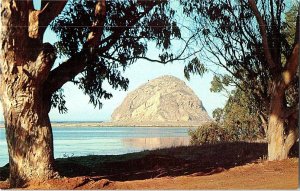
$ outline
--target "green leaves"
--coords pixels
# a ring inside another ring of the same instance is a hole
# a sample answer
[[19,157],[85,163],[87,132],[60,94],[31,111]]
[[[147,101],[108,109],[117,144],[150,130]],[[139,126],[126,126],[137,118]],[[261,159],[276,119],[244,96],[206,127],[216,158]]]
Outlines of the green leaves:
[[63,93],[63,89],[60,89],[52,95],[51,100],[52,105],[50,105],[54,108],[57,108],[58,109],[59,113],[64,114],[62,113],[67,113],[68,110],[65,105],[66,103],[66,102],[64,98],[65,97]]
[[238,141],[249,141],[256,140],[263,137],[263,135],[259,128],[261,125],[257,113],[258,107],[254,110],[250,109],[252,106],[251,100],[245,93],[238,89],[231,94],[224,108],[218,108],[213,111],[213,116],[216,122],[207,123],[201,126],[195,130],[189,130],[189,134],[191,138],[191,144],[195,145],[212,144],[221,142]]
[[[82,60],[84,61],[84,69],[79,76],[72,81],[86,94],[89,95],[91,103],[96,106],[102,107],[101,98],[108,99],[112,97],[112,94],[103,89],[102,83],[106,81],[115,89],[120,89],[127,90],[129,79],[122,77],[122,72],[126,69],[128,65],[133,64],[139,57],[145,57],[148,49],[148,41],[156,42],[157,47],[163,51],[159,56],[161,60],[166,61],[173,58],[173,54],[169,50],[171,46],[171,40],[181,38],[181,33],[176,21],[175,16],[176,11],[171,8],[169,2],[165,1],[155,0],[140,1],[134,0],[125,1],[121,0],[106,1],[106,18],[102,25],[97,27],[103,30],[102,34],[97,41],[97,47],[87,50],[91,47],[86,46],[87,38],[92,30],[92,24],[95,19],[94,9],[97,1],[69,0],[61,15],[58,16],[51,25],[51,29],[56,33],[59,40],[55,45],[60,56],[66,58],[71,58],[78,53],[87,52]],[[68,75],[68,73],[63,74]]]
[[[228,85],[234,85],[239,88],[251,97],[252,103],[255,107],[260,108],[262,113],[266,113],[269,111],[270,97],[271,92],[270,85],[272,81],[276,81],[284,69],[286,62],[290,56],[293,49],[293,43],[295,35],[296,20],[298,13],[299,2],[296,2],[294,6],[283,1],[271,1],[259,0],[255,1],[260,15],[265,22],[268,47],[272,58],[276,64],[276,69],[271,69],[264,50],[262,40],[262,35],[259,28],[259,24],[252,10],[247,1],[221,0],[212,1],[208,0],[199,1],[195,0],[180,0],[183,6],[184,14],[192,18],[192,23],[189,29],[195,34],[197,34],[197,40],[198,45],[203,47],[203,51],[197,55],[201,60],[202,64],[209,65],[214,64],[225,69],[227,75],[219,74],[212,79],[210,91],[215,92],[221,92],[225,90]],[[285,105],[288,107],[297,103],[290,98],[299,98],[294,89],[296,83],[293,83],[289,89],[285,92],[287,102]],[[187,66],[184,73],[189,77]],[[293,80],[298,81],[298,75],[295,75]]]
[[227,87],[233,82],[233,78],[230,76],[226,74],[224,75],[215,75],[212,80],[211,82],[211,86],[210,91],[213,92],[218,93],[226,89],[226,87]]
[[196,57],[192,59],[184,68],[184,73],[185,77],[189,80],[190,78],[190,74],[194,74],[202,76],[207,70],[204,65],[200,63],[199,59]]
[[191,128],[188,133],[191,138],[191,144],[194,145],[214,144],[222,142],[225,142],[234,141],[234,137],[231,134],[229,130],[221,126],[217,123],[213,122],[209,122],[211,123],[207,123],[201,126],[195,130],[191,130]]

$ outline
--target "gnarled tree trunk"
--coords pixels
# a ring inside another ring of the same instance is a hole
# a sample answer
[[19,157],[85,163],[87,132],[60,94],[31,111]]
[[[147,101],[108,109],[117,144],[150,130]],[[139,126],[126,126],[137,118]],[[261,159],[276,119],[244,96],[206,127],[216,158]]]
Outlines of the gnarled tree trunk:
[[[49,96],[44,95],[43,83],[45,75],[47,76],[48,67],[43,67],[43,65],[47,65],[47,58],[48,54],[43,51],[41,51],[35,63],[29,61],[25,64],[18,66],[16,65],[15,54],[5,48],[5,55],[2,63],[1,90],[1,99],[4,111],[7,145],[8,143],[10,171],[10,182],[12,187],[21,186],[28,180],[37,179],[41,179],[42,180],[51,178],[54,175],[53,170],[54,155],[53,157],[53,139],[51,126],[48,114],[50,106]],[[29,67],[34,64],[39,67]]]
[[55,59],[54,48],[49,44],[43,44],[36,34],[37,28],[25,26],[34,26],[37,20],[31,15],[35,11],[32,6],[32,2],[22,1],[5,0],[1,2],[1,36],[0,40],[1,52],[0,64],[1,68],[0,90],[1,100],[3,106],[6,132],[6,136],[9,154],[10,180],[11,187],[18,187],[30,180],[36,179],[41,180],[48,179],[54,176],[53,165],[54,160],[53,151],[53,139],[50,121],[48,115],[50,108],[50,95],[44,95],[44,83],[47,78]]
[[297,70],[298,66],[299,47],[299,43],[297,43],[294,48],[293,52],[286,66],[284,71],[278,76],[277,80],[273,82],[273,86],[271,89],[271,93],[270,112],[269,117],[267,134],[268,144],[268,160],[282,160],[287,158],[291,148],[298,139],[298,116],[299,108],[298,104],[293,108],[287,108],[286,103],[285,93],[293,78]]
[[[42,101],[43,97],[40,92],[36,91],[36,88],[21,80],[16,75],[16,78],[6,79],[16,82],[12,83],[3,82],[1,85],[4,90],[2,92],[2,101],[4,112],[6,134],[9,156],[10,178],[10,185],[13,187],[17,187],[21,186],[29,180],[35,180],[40,179],[42,180],[51,178],[54,174],[53,169],[54,156],[53,155],[53,142],[51,126],[48,115],[48,108],[44,106]],[[21,86],[26,86],[30,86],[24,89]]]
[[298,137],[297,116],[293,115],[286,117],[285,113],[284,102],[284,91],[277,89],[274,93],[272,98],[271,105],[271,112],[269,118],[268,129],[267,133],[268,145],[268,159],[272,161],[273,160],[280,160],[287,159],[291,148],[295,143]]

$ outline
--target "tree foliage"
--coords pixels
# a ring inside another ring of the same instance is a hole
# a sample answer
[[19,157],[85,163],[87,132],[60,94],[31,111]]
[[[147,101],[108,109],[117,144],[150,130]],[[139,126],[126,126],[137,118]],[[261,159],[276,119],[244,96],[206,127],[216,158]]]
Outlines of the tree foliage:
[[229,98],[225,106],[221,109],[219,108],[214,111],[215,116],[216,116],[215,120],[223,126],[233,133],[236,140],[251,140],[262,139],[264,134],[263,124],[260,120],[259,111],[255,104],[252,104],[252,100],[250,96],[245,94],[244,92],[239,89],[235,89],[229,97]]
[[[268,40],[269,49],[277,68],[270,67],[268,63],[270,60],[265,56],[263,42],[259,29],[260,25],[256,20],[248,1],[244,0],[236,1],[219,0],[217,1],[203,1],[196,3],[192,0],[190,1],[182,1],[185,13],[193,19],[196,27],[194,29],[198,36],[198,41],[203,47],[205,53],[198,57],[207,59],[206,63],[213,63],[225,69],[227,73],[225,76],[221,74],[215,77],[214,83],[219,83],[225,85],[231,83],[235,85],[247,94],[255,97],[253,104],[256,104],[262,115],[267,116],[270,100],[270,84],[273,78],[280,74],[293,50],[295,34],[298,3],[291,7],[289,3],[283,1],[273,2],[268,2],[263,0],[257,1],[257,5],[263,18],[266,23],[266,33]],[[295,75],[293,81],[291,88],[297,87],[298,75]],[[288,97],[298,97],[295,91],[290,90],[294,95]],[[288,105],[291,106],[297,103],[295,100]],[[220,86],[214,86],[211,88],[219,88]],[[284,58],[285,62],[282,62]]]
[[[51,28],[58,36],[59,40],[55,45],[58,51],[58,55],[69,60],[75,57],[79,57],[81,63],[77,72],[73,73],[76,69],[66,69],[71,70],[60,75],[68,75],[68,79],[78,86],[86,94],[90,96],[90,102],[96,106],[101,106],[101,98],[109,99],[113,95],[102,87],[105,80],[115,89],[118,88],[125,90],[128,88],[129,79],[123,77],[122,73],[128,65],[133,63],[138,59],[147,57],[148,41],[155,42],[157,48],[162,50],[158,57],[157,61],[166,62],[177,57],[168,51],[171,46],[171,39],[180,39],[181,33],[174,17],[175,12],[167,1],[123,1],[119,0],[106,2],[106,10],[104,23],[93,27],[93,22],[98,19],[94,12],[97,1],[80,1],[70,0],[67,4],[63,11],[51,24]],[[97,46],[93,47],[89,46],[88,38],[90,33],[95,30],[102,30],[97,43]],[[58,71],[63,68],[63,64],[52,71]],[[55,102],[54,107],[64,102],[56,102],[54,101],[58,99],[51,99]],[[55,98],[59,95],[54,94]]]
[[264,136],[264,131],[261,123],[259,119],[258,112],[257,108],[252,103],[251,98],[242,91],[238,89],[231,91],[228,100],[224,107],[225,108],[218,108],[213,111],[213,117],[215,121],[211,123],[205,124],[201,126],[195,130],[190,130],[189,133],[191,140],[191,144],[197,145],[206,144],[214,144],[220,142],[243,141],[252,141],[263,140]]
[[190,129],[188,133],[189,133],[190,139],[190,143],[193,145],[214,144],[221,142],[226,142],[233,141],[232,137],[229,130],[221,126],[217,123],[211,122],[212,123],[207,123],[198,128],[194,130]]

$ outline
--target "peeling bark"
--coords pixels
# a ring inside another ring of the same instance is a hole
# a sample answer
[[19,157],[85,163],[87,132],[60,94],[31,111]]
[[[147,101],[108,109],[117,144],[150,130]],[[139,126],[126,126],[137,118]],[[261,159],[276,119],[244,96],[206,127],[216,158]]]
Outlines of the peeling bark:
[[[1,83],[1,99],[4,111],[6,134],[9,154],[10,172],[10,182],[12,187],[22,186],[27,181],[33,179],[48,179],[54,176],[53,165],[54,160],[53,151],[53,142],[51,126],[48,114],[50,106],[48,101],[44,99],[42,86],[50,70],[48,61],[50,60],[42,49],[35,63],[27,62],[28,64],[16,67],[12,70],[2,70]],[[4,57],[4,65],[15,65],[14,53],[11,53]],[[7,49],[3,51],[11,52]],[[36,67],[29,67],[32,65]]]
[[36,26],[35,22],[37,18],[29,17],[30,6],[28,6],[26,1],[11,1],[5,0],[1,2],[1,23],[3,27],[1,33],[0,43],[1,49],[1,60],[0,64],[1,70],[1,76],[0,89],[1,101],[3,106],[6,132],[6,137],[9,155],[10,175],[10,187],[21,187],[28,181],[33,179],[42,180],[48,179],[55,176],[53,168],[54,159],[53,152],[53,139],[51,126],[48,114],[50,106],[50,101],[45,98],[43,90],[44,83],[55,60],[55,51],[51,44],[43,44],[31,38],[29,34],[34,34],[27,28],[18,26],[27,26],[28,22],[32,22],[32,26]]

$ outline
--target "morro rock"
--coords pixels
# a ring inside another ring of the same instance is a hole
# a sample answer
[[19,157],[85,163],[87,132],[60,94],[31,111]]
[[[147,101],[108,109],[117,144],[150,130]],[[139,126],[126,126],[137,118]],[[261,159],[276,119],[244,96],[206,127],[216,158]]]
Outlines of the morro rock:
[[138,126],[197,126],[211,120],[201,102],[192,89],[187,86],[183,81],[173,76],[162,76],[152,80],[141,86],[127,95],[122,104],[117,108],[115,110],[112,115],[112,122],[119,125]]

